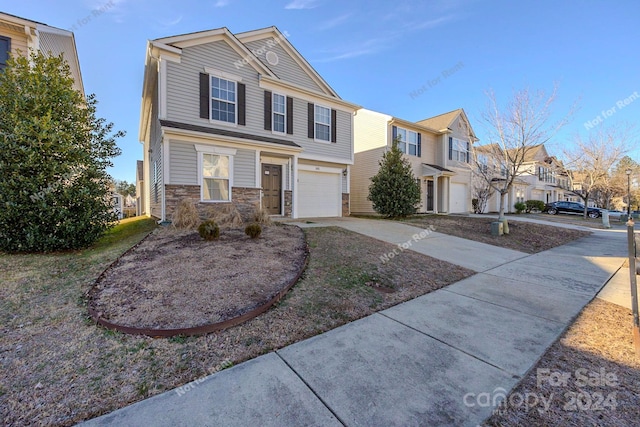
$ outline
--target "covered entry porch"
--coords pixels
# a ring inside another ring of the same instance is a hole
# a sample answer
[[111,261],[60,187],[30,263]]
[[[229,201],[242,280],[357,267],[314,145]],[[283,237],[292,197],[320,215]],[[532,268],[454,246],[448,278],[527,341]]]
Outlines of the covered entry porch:
[[448,213],[450,210],[449,201],[450,197],[451,177],[456,175],[456,173],[441,166],[430,164],[422,164],[420,180],[421,182],[421,205],[420,212],[427,213]]

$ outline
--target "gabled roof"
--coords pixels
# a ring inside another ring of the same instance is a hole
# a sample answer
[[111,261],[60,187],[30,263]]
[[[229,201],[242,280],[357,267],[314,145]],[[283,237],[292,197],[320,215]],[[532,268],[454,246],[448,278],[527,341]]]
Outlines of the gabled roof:
[[337,98],[341,99],[337,93],[333,89],[297,50],[288,40],[285,34],[281,33],[277,27],[273,26],[265,28],[241,33],[235,35],[238,40],[243,43],[271,38],[278,40],[280,45],[289,55],[309,76],[326,94]]
[[[4,12],[0,12],[0,27],[10,31],[21,33],[27,38],[27,44],[28,48],[45,53],[51,51],[54,56],[64,52],[64,57],[68,64],[74,81],[74,88],[79,91],[84,95],[84,88],[75,39],[73,32],[59,28],[50,26],[40,22],[10,14]],[[28,52],[23,52],[23,54],[28,54]]]
[[151,40],[150,42],[153,46],[161,49],[168,46],[179,49],[198,45],[220,40],[224,40],[243,58],[247,59],[247,63],[259,73],[268,75],[274,77],[278,77],[241,42],[225,27],[216,29],[190,33]]
[[466,114],[462,108],[461,108],[416,122],[421,125],[442,131],[447,129],[452,130],[453,124],[460,116],[471,131],[471,137],[477,141],[477,138],[470,123]]
[[418,121],[417,123],[429,127],[436,129],[441,130],[449,128],[462,111],[462,109],[458,109],[452,111]]

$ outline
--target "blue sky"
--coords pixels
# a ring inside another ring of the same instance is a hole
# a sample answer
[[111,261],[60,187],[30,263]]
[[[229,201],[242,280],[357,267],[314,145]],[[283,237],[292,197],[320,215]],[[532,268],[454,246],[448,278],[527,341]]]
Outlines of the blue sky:
[[[134,181],[135,161],[142,158],[142,148],[138,140],[138,125],[146,40],[225,26],[235,33],[274,25],[289,35],[289,40],[342,98],[367,108],[414,121],[464,107],[481,142],[485,133],[479,118],[487,103],[486,91],[493,88],[500,102],[508,100],[514,90],[525,88],[550,91],[557,82],[559,90],[554,109],[559,119],[577,102],[579,108],[568,125],[557,136],[549,148],[553,155],[577,133],[586,135],[588,122],[596,123],[595,127],[638,123],[640,119],[640,58],[638,54],[640,1],[560,1],[401,0],[391,1],[280,0],[270,1],[223,0],[202,1],[130,0],[80,0],[40,1],[23,0],[3,4],[2,11],[74,31],[86,91],[97,95],[100,115],[128,134],[118,142],[123,152],[110,172],[117,179]],[[630,155],[640,162],[640,146],[634,145]],[[617,104],[628,98],[633,100],[621,108]]]

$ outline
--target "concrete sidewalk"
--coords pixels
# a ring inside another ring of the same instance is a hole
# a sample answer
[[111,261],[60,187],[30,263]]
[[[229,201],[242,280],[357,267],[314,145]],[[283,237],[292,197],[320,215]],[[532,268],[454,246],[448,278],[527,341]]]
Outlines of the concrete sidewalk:
[[[567,245],[534,255],[478,247],[464,239],[460,244],[483,251],[487,260],[476,259],[471,262],[456,240],[435,236],[424,239],[424,246],[415,245],[412,250],[432,252],[428,247],[429,242],[441,251],[451,251],[456,264],[475,267],[480,273],[447,287],[202,379],[180,390],[170,391],[90,421],[86,425],[153,426],[200,425],[223,426],[328,426],[335,425],[360,426],[452,425],[475,426],[488,417],[494,409],[477,396],[484,392],[492,398],[508,393],[620,267],[626,249],[624,236],[619,233],[601,231]],[[403,242],[409,230],[375,221],[377,234],[386,241]],[[344,220],[347,229],[361,229],[363,234],[372,235],[371,223]]]

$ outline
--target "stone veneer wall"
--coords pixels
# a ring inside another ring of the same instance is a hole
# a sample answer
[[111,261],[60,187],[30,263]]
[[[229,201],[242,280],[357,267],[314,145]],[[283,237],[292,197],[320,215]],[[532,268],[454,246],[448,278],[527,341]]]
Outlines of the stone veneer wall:
[[345,217],[350,216],[350,194],[348,193],[342,193],[342,216]]
[[287,217],[291,217],[292,215],[292,191],[290,190],[285,190],[284,193],[284,216]]
[[[182,199],[189,198],[195,202],[201,217],[206,220],[208,207],[224,204],[222,203],[204,203],[200,202],[200,186],[196,185],[165,185],[166,205],[166,218],[170,221],[175,208]],[[249,220],[254,216],[256,205],[260,203],[261,190],[257,188],[232,187],[232,202],[238,210],[244,221]]]

